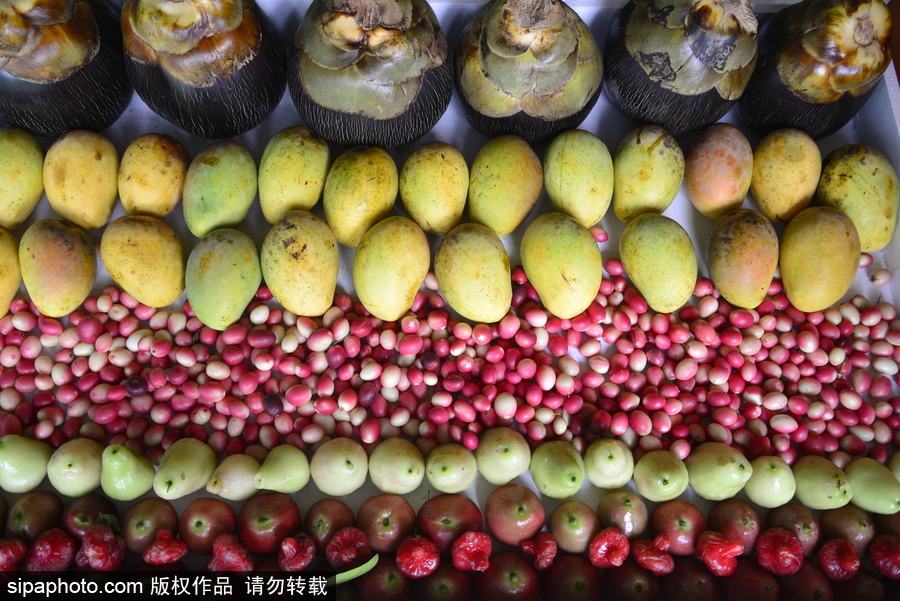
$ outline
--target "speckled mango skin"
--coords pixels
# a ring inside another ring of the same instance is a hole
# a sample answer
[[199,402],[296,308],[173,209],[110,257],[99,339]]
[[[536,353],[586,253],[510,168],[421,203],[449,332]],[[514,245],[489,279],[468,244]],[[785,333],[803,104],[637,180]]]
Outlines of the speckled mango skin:
[[822,161],[820,152],[815,141],[804,132],[796,129],[781,129],[769,133],[759,142],[754,150],[750,192],[760,211],[775,224],[785,224],[801,211],[809,206],[813,198],[821,172]]
[[96,259],[94,245],[83,229],[68,222],[47,219],[34,222],[24,233],[19,244],[19,261],[25,288],[38,309],[45,315],[56,318],[67,315],[79,307],[88,296],[96,278]]
[[257,167],[253,158],[245,148],[232,141],[223,141],[209,145],[194,157],[186,174],[182,202],[184,220],[191,233],[198,237],[203,237],[214,229],[234,226],[240,223],[248,213],[257,193]]
[[657,312],[670,313],[682,307],[690,297],[696,284],[698,268],[696,252],[690,237],[681,225],[669,218],[655,213],[644,213],[634,218],[622,232],[619,244],[620,257],[627,275],[644,297],[650,307]]
[[502,135],[489,140],[478,152],[472,162],[469,173],[468,202],[467,208],[469,221],[483,225],[493,231],[499,236],[504,236],[514,231],[526,218],[534,207],[543,188],[543,169],[539,158],[529,144],[523,139],[514,135]]
[[32,212],[44,193],[43,172],[44,150],[37,138],[28,132],[15,128],[0,128],[0,204],[0,226],[9,230],[15,229],[25,221]]
[[725,123],[715,123],[702,131],[689,145],[685,154],[685,190],[692,205],[703,215],[714,220],[742,205],[749,191],[753,168],[753,149],[745,135],[732,125]]
[[121,203],[126,214],[144,214],[161,218],[166,216],[181,202],[187,170],[191,161],[188,151],[182,142],[168,135],[157,133],[149,133],[140,136],[132,141],[122,155],[118,176],[118,186]]
[[547,147],[544,156],[544,187],[555,210],[571,217],[585,227],[590,227],[599,222],[606,213],[612,201],[614,179],[612,158],[606,145],[595,135],[584,130],[576,129],[564,132],[555,137]]
[[895,168],[883,154],[873,148],[858,144],[841,146],[826,156],[814,198],[814,204],[839,208],[851,218],[859,235],[862,252],[873,252],[883,249],[891,240],[895,232],[900,194],[900,184]]
[[614,186],[612,203],[615,215],[627,224],[639,215],[646,213],[662,213],[671,205],[680,189],[684,177],[685,163],[683,152],[675,139],[662,127],[655,125],[646,125],[633,130],[620,144],[613,159]]
[[467,222],[456,227],[445,236],[434,257],[434,271],[441,292],[450,307],[466,319],[484,323],[494,323],[503,318],[509,310],[512,297],[509,257],[498,235],[485,226]]
[[747,209],[735,209],[718,218],[714,223],[708,242],[708,266],[710,279],[726,300],[733,305],[748,309],[757,307],[763,300],[775,274],[779,257],[779,245],[777,235],[770,221],[758,211]]
[[252,239],[241,231],[229,228],[222,228],[211,232],[199,241],[188,257],[185,274],[185,290],[192,309],[203,324],[217,330],[223,330],[238,320],[255,295],[262,280],[262,274],[258,250]]
[[18,242],[14,236],[4,229],[0,228],[0,312],[7,313],[10,303],[15,297],[22,281],[18,255]]
[[345,151],[336,158],[327,175],[323,192],[323,214],[336,239],[344,246],[355,248],[369,228],[389,215],[397,199],[399,174],[395,162],[388,152],[375,146],[358,146]]
[[840,300],[850,288],[858,270],[861,250],[859,237],[853,222],[845,213],[833,207],[809,207],[796,215],[785,228],[780,247],[779,265],[785,292],[791,303],[802,311],[808,312],[824,310]]
[[339,255],[338,242],[329,226],[321,219],[307,211],[295,210],[287,213],[284,218],[271,228],[264,239],[260,253],[260,261],[264,280],[277,301],[286,309],[300,316],[316,317],[321,315],[332,305],[339,269]]
[[520,254],[526,275],[549,311],[561,319],[569,319],[585,311],[597,295],[602,278],[602,258],[598,245],[589,230],[573,218],[563,214],[554,212],[541,215],[530,224],[523,235],[520,247]]
[[443,235],[459,224],[465,210],[469,181],[469,169],[465,158],[459,150],[446,142],[430,142],[416,148],[405,161],[399,176],[399,195],[404,208],[412,219],[426,232]]
[[115,282],[138,301],[152,307],[165,307],[175,302],[184,291],[184,251],[178,235],[161,219],[146,215],[127,215],[117,219],[107,226],[102,236],[100,247],[101,258],[106,269]]
[[331,161],[330,149],[326,141],[306,126],[296,125],[285,128],[272,137],[266,146],[260,161],[258,181],[260,204],[264,218],[271,224],[277,223],[291,210],[311,210],[320,200]]

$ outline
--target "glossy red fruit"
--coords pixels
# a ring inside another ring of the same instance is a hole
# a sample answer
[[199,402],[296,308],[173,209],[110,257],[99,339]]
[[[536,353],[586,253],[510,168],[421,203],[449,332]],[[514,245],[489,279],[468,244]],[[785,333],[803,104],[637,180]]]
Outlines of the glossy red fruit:
[[326,559],[332,568],[339,572],[351,569],[360,566],[370,559],[372,554],[367,538],[362,530],[351,526],[342,529],[335,533],[326,548]]
[[723,601],[778,601],[780,593],[780,586],[778,580],[771,574],[759,566],[755,560],[750,558],[739,558],[734,573],[729,577],[720,579],[721,594]]
[[419,509],[416,516],[416,524],[417,532],[429,538],[435,543],[442,554],[450,553],[453,542],[466,531],[482,531],[484,519],[481,510],[475,502],[466,496],[456,493],[443,493],[427,500]]
[[621,566],[613,568],[603,573],[602,589],[603,593],[603,601],[657,601],[660,594],[660,588],[658,580],[651,572],[639,567],[633,559],[626,559]]
[[355,522],[355,517],[351,508],[344,502],[338,499],[326,498],[315,502],[308,509],[305,516],[302,529],[313,539],[316,545],[316,554],[324,556],[327,545],[336,532],[346,527],[353,526]]
[[558,545],[552,533],[548,532],[541,532],[533,539],[520,542],[520,548],[524,553],[532,558],[532,563],[535,568],[539,570],[543,570],[549,567],[554,561],[558,551]]
[[56,493],[49,491],[33,490],[20,495],[9,506],[5,532],[7,538],[21,538],[29,545],[33,544],[38,538],[41,533],[59,526],[64,510],[64,505],[61,499]]
[[766,528],[781,527],[794,532],[800,541],[804,552],[804,557],[809,558],[813,556],[817,550],[821,534],[821,525],[819,520],[809,508],[796,503],[790,503],[770,509],[765,518]]
[[183,540],[174,538],[173,532],[167,529],[162,529],[157,532],[156,540],[144,551],[142,557],[145,562],[152,565],[166,565],[173,564],[181,560],[189,552],[188,545]]
[[828,578],[834,582],[841,582],[849,580],[855,576],[860,567],[860,557],[852,543],[842,538],[836,538],[825,541],[817,553],[817,559],[819,566]]
[[390,554],[381,554],[375,566],[369,571],[350,582],[354,600],[389,601],[408,601],[412,593],[412,580],[403,575],[396,564],[394,557]]
[[476,598],[480,601],[538,601],[541,594],[540,576],[527,558],[518,552],[510,550],[503,550],[494,554],[487,570],[476,573],[474,586],[476,594]]
[[275,554],[284,538],[300,530],[303,524],[300,510],[293,498],[282,492],[271,492],[255,495],[244,502],[236,519],[236,532],[239,539],[251,553],[261,555]]
[[78,546],[77,539],[61,528],[55,528],[42,532],[28,551],[21,567],[24,571],[64,571],[69,569],[74,562]]
[[708,528],[703,512],[693,504],[678,498],[660,503],[650,513],[650,529],[654,536],[663,532],[669,537],[670,543],[669,552],[673,555],[693,555],[696,550],[696,543],[700,533]]
[[726,539],[742,543],[745,555],[753,552],[756,539],[763,528],[763,517],[751,503],[736,497],[716,502],[710,509],[707,515],[707,529],[713,531],[720,532]]
[[602,582],[601,573],[581,554],[570,554],[566,553],[558,556],[553,563],[542,574],[542,588],[544,601],[595,601],[601,597],[602,591]]
[[720,579],[715,577],[703,562],[694,557],[678,557],[675,561],[675,567],[672,573],[660,578],[659,582],[663,598],[667,601],[720,601],[720,590],[719,583],[728,578]]
[[415,532],[416,513],[410,503],[400,495],[392,494],[381,494],[367,499],[360,507],[356,516],[355,526],[361,529],[366,534],[372,551],[378,553],[391,553],[395,552],[401,541]]
[[221,571],[236,572],[249,572],[253,570],[254,565],[247,547],[240,542],[236,535],[229,533],[223,533],[216,538],[213,545],[213,556],[206,568],[213,572]]
[[737,565],[736,557],[742,554],[744,550],[741,542],[727,539],[719,532],[707,530],[702,533],[698,539],[697,548],[697,556],[715,576],[725,577],[733,573]]
[[798,537],[792,532],[784,528],[777,527],[768,529],[761,533],[756,542],[757,560],[760,566],[770,573],[776,576],[788,576],[798,572],[803,561],[803,548]]
[[498,542],[513,547],[518,547],[521,542],[535,537],[544,526],[546,514],[542,502],[532,490],[516,483],[511,483],[496,488],[488,497],[485,503],[485,517],[488,529]]
[[187,545],[190,552],[205,555],[211,555],[214,541],[221,533],[234,533],[236,522],[236,514],[232,506],[220,499],[213,497],[200,497],[191,501],[184,509],[178,519],[178,532],[180,537]]
[[492,549],[492,539],[487,533],[470,531],[465,533],[453,543],[451,550],[452,563],[456,568],[466,571],[484,571],[489,566]]
[[835,599],[842,600],[848,599],[855,601],[884,601],[886,597],[885,587],[877,577],[867,569],[864,568],[859,570],[855,576],[846,581],[832,583]]
[[395,559],[400,572],[409,578],[423,578],[433,573],[437,568],[440,561],[440,554],[434,542],[422,535],[411,535],[403,540],[397,550]]
[[10,540],[0,540],[0,571],[17,571],[28,550],[27,545],[20,539],[12,539]]
[[603,569],[621,566],[630,553],[630,543],[626,535],[620,529],[613,527],[602,529],[592,540],[588,552],[589,560],[595,567]]
[[473,593],[473,580],[472,573],[460,570],[453,566],[451,562],[441,562],[435,572],[424,578],[412,580],[415,601],[471,601]]
[[636,563],[641,567],[652,572],[657,577],[663,576],[672,572],[675,566],[674,558],[668,553],[669,545],[668,537],[664,534],[658,534],[653,541],[645,539],[638,539],[631,542],[631,551]]
[[277,565],[285,572],[304,570],[311,562],[316,554],[316,545],[312,538],[306,534],[301,532],[292,537],[287,537],[282,540],[277,557]]
[[869,558],[876,570],[884,576],[893,580],[900,580],[900,537],[889,535],[878,535],[872,541],[869,548]]
[[117,519],[119,515],[118,508],[111,500],[98,494],[89,494],[74,499],[66,506],[61,517],[61,525],[71,534],[77,538],[81,538],[87,530],[101,514],[114,515]]
[[[778,577],[781,589],[781,598],[793,601],[835,601],[834,597],[832,584],[821,570],[812,562],[805,559],[798,570],[793,575]],[[836,601],[849,601],[841,599]]]

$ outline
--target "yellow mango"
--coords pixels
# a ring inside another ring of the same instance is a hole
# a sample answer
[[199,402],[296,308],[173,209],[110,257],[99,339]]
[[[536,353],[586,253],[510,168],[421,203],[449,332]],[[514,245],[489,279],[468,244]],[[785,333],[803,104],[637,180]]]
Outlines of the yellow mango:
[[676,140],[662,127],[655,125],[644,125],[631,132],[620,144],[613,159],[614,188],[613,193],[613,209],[616,216],[627,223],[639,215],[647,212],[662,213],[671,205],[681,187],[685,169],[684,155]]
[[399,175],[399,195],[404,208],[412,219],[426,232],[443,235],[448,232],[460,222],[465,208],[469,182],[469,170],[465,158],[457,148],[445,142],[429,142],[415,149],[404,163]]
[[783,224],[788,222],[797,214],[810,205],[820,177],[822,162],[821,155],[815,141],[805,132],[795,129],[780,129],[767,134],[758,144],[754,150],[750,191],[760,211],[775,224]]
[[614,180],[612,158],[605,144],[595,135],[584,130],[576,129],[561,133],[552,140],[544,153],[544,187],[555,210],[571,217],[585,227],[590,227],[600,221],[607,211],[612,200]]
[[0,128],[0,204],[0,227],[10,230],[15,229],[25,221],[32,212],[44,193],[43,172],[44,150],[37,138],[28,132],[15,128]]
[[308,127],[297,125],[283,129],[270,139],[263,152],[259,166],[258,181],[260,205],[264,218],[271,224],[277,223],[291,210],[311,210],[321,198],[331,159],[330,150],[326,141]]
[[0,313],[7,314],[10,303],[18,293],[22,280],[18,254],[18,242],[13,235],[4,229],[0,228]]
[[186,173],[182,204],[184,220],[191,232],[198,237],[203,237],[214,229],[238,225],[248,213],[257,193],[257,168],[254,159],[246,149],[233,141],[223,141],[207,146],[193,159]]
[[60,218],[87,230],[100,228],[107,224],[118,196],[119,155],[114,145],[102,135],[94,132],[75,130],[63,134],[48,148],[43,166],[43,176],[45,191],[50,205]]
[[96,277],[96,260],[94,244],[83,229],[69,222],[48,219],[35,222],[24,233],[19,244],[19,263],[26,290],[41,313],[53,318],[65,316],[77,309],[90,293]]
[[119,196],[126,214],[143,214],[161,218],[166,216],[181,202],[186,174],[190,161],[189,153],[182,142],[166,134],[154,133],[147,133],[133,140],[123,153],[119,168],[118,179]]
[[708,263],[710,279],[727,302],[741,308],[755,308],[762,302],[771,283],[778,265],[779,252],[777,235],[770,221],[757,211],[749,209],[735,209],[718,218],[715,222],[708,241]]

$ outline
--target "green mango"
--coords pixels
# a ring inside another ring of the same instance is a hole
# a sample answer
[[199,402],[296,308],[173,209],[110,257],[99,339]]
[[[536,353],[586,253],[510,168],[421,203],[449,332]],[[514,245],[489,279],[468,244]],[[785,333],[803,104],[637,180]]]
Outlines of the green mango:
[[852,461],[844,470],[854,492],[851,503],[866,511],[879,514],[893,514],[900,511],[900,483],[888,467],[873,459],[866,457],[861,457]]
[[161,458],[158,470],[154,478],[153,488],[156,495],[166,500],[177,499],[202,489],[206,486],[216,469],[217,461],[215,453],[206,443],[194,438],[181,438],[168,447]]
[[846,473],[825,457],[814,455],[807,455],[799,459],[793,466],[793,471],[796,483],[796,498],[799,503],[811,509],[823,510],[841,507],[850,502],[854,495],[854,489]]
[[195,156],[186,173],[183,193],[182,206],[185,224],[196,237],[203,237],[216,228],[236,226],[245,218],[257,194],[257,167],[253,158],[245,148],[232,141],[221,141],[208,146]]
[[729,445],[718,442],[705,442],[694,448],[684,461],[689,475],[689,484],[694,493],[707,500],[718,501],[734,497],[741,490],[752,475],[753,469],[746,457]]

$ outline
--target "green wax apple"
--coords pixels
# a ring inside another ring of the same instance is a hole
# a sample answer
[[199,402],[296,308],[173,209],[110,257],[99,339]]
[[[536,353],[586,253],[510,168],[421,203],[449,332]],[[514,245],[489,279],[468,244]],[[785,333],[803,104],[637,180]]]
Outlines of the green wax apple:
[[252,456],[241,453],[236,453],[226,457],[216,468],[206,485],[206,491],[226,499],[236,501],[243,501],[254,495],[258,490],[254,484],[254,478],[260,467],[259,462]]
[[502,426],[489,429],[481,434],[475,454],[477,469],[488,482],[495,486],[501,486],[520,476],[528,471],[531,459],[531,450],[523,435],[519,432],[508,427]]
[[47,466],[52,454],[52,449],[47,443],[13,434],[0,437],[0,488],[11,493],[24,493],[36,488],[43,480],[47,472]]
[[866,511],[879,514],[893,514],[900,511],[900,483],[888,467],[873,459],[866,457],[861,457],[852,461],[844,470],[852,488],[853,492],[851,503]]
[[102,465],[100,481],[104,494],[111,499],[122,501],[130,501],[142,495],[152,488],[156,471],[150,460],[142,455],[136,455],[123,445],[110,445],[103,450],[101,461]]
[[88,494],[100,486],[103,446],[94,440],[86,438],[77,438],[68,441],[59,446],[54,452],[47,465],[47,475],[50,482],[59,493],[71,497],[78,497]]
[[530,469],[532,477],[539,491],[546,496],[558,499],[564,499],[572,496],[579,491],[584,480],[585,466],[581,456],[572,444],[566,441],[548,441],[540,444],[532,453]]
[[262,490],[270,490],[290,494],[301,490],[308,482],[310,478],[309,461],[304,451],[291,444],[283,444],[270,449],[253,479],[253,483],[256,488]]
[[474,454],[464,446],[454,443],[449,443],[438,446],[430,452],[426,464],[426,476],[430,484],[437,490],[444,493],[458,493],[465,490],[474,483],[478,471]]
[[182,438],[170,445],[161,458],[158,470],[154,478],[153,488],[157,495],[163,499],[170,500],[185,496],[204,488],[209,481],[217,466],[217,461],[215,453],[206,443],[194,438]]
[[584,459],[586,475],[592,484],[599,488],[610,490],[618,489],[626,485],[632,479],[634,468],[634,461],[632,452],[625,443],[618,439],[612,438],[599,438],[591,443],[585,452]]
[[778,507],[787,503],[792,499],[796,491],[796,483],[793,472],[788,464],[778,456],[767,455],[755,458],[751,463],[752,473],[743,489],[749,500],[760,507],[771,508]]
[[364,484],[368,471],[368,458],[361,444],[350,438],[339,437],[327,441],[319,446],[313,454],[310,464],[310,473],[315,484],[321,492],[328,496],[339,497],[352,493]]
[[425,477],[425,461],[421,452],[413,443],[406,439],[400,437],[386,438],[375,446],[369,456],[369,475],[373,484],[383,493],[400,495],[412,492],[420,485]]
[[646,453],[637,461],[634,470],[634,479],[638,493],[646,499],[653,502],[661,502],[674,499],[683,493],[687,489],[689,477],[684,461],[672,451],[666,450],[654,450]]
[[815,455],[807,455],[800,458],[792,467],[796,483],[796,497],[799,502],[809,508],[823,510],[841,507],[849,503],[854,495],[853,487],[843,470],[838,467],[829,459]]
[[689,484],[694,493],[707,500],[718,501],[731,498],[741,491],[752,474],[752,466],[745,456],[729,445],[719,442],[705,442],[694,448],[684,460],[689,476]]

